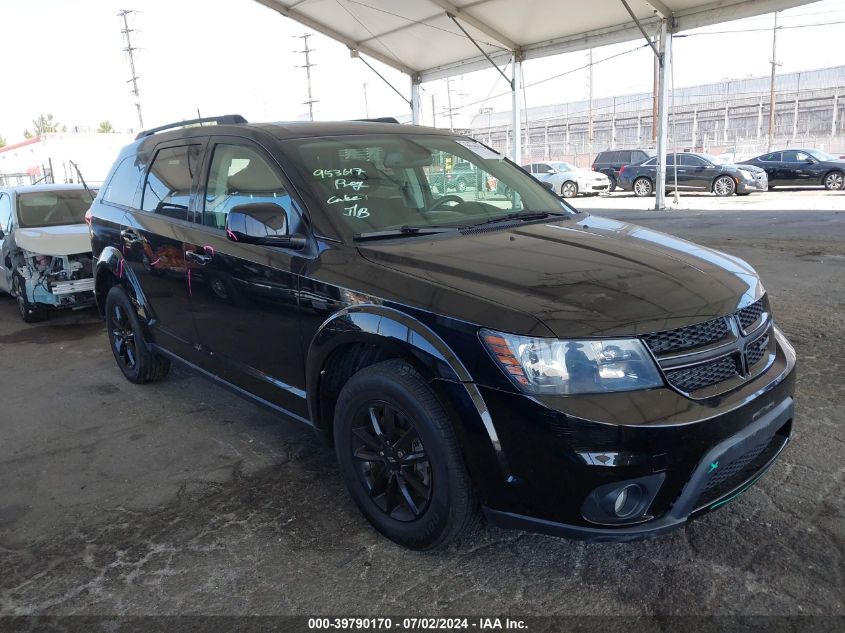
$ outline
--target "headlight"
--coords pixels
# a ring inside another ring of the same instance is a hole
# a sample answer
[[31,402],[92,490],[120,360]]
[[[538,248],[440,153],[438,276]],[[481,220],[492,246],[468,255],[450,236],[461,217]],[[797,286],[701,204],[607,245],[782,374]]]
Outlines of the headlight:
[[654,362],[641,341],[635,339],[566,340],[527,337],[481,329],[480,335],[485,345],[502,369],[521,390],[529,393],[562,395],[636,390],[660,387],[663,382]]
[[737,170],[743,178],[747,180],[752,180],[753,176],[750,171],[742,169]]

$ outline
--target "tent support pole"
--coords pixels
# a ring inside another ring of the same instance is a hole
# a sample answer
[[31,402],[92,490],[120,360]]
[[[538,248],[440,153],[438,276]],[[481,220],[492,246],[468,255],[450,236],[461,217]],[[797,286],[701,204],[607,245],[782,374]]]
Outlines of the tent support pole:
[[655,210],[662,210],[666,209],[665,192],[666,174],[668,123],[668,85],[671,76],[672,52],[672,26],[670,22],[671,18],[664,18],[660,23],[659,46],[658,102],[657,131],[657,167],[655,181]]
[[412,123],[415,125],[420,125],[421,121],[420,82],[421,84],[419,75],[411,76],[411,99],[410,104],[412,116]]
[[521,109],[522,85],[523,81],[522,76],[522,57],[519,52],[515,52],[513,56],[513,76],[511,84],[512,92],[512,118],[513,140],[513,160],[517,165],[521,165],[522,161],[522,139],[521,122],[522,116]]

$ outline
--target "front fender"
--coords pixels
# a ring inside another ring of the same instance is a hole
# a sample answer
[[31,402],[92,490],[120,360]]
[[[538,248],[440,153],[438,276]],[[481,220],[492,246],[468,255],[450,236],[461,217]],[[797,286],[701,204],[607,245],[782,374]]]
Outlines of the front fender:
[[[427,368],[435,380],[453,384],[452,393],[459,393],[468,410],[477,416],[502,475],[506,479],[510,476],[509,468],[490,414],[481,394],[465,365],[441,337],[425,324],[398,310],[380,305],[370,304],[361,304],[347,307],[335,313],[320,326],[309,346],[306,364],[306,387],[310,417],[318,427],[324,424],[319,418],[320,375],[332,353],[344,345],[352,343],[371,343],[387,347],[404,355],[409,353]],[[469,424],[465,418],[462,423]]]
[[133,300],[142,323],[146,324],[151,318],[150,307],[137,277],[128,265],[121,251],[113,246],[105,246],[99,255],[95,264],[95,296],[98,309],[101,315],[105,315],[105,299],[108,291],[115,282],[124,288]]

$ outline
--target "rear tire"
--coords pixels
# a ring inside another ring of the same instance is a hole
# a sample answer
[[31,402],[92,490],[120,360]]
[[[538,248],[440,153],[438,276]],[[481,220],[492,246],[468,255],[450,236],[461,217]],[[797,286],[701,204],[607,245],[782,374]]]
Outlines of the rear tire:
[[134,306],[126,292],[119,286],[112,286],[107,295],[105,305],[106,327],[111,348],[116,361],[127,380],[137,384],[141,384],[161,380],[168,374],[170,367],[170,360],[150,350]]
[[19,271],[13,274],[12,286],[13,294],[15,295],[20,315],[23,320],[27,323],[36,323],[42,321],[46,318],[47,314],[45,307],[36,303],[31,303],[26,296],[26,286],[25,281]]
[[636,196],[641,197],[646,197],[653,194],[654,188],[650,179],[646,177],[640,177],[635,180],[632,187]]
[[838,171],[831,171],[823,178],[823,183],[826,190],[835,191],[842,190],[845,186],[845,173]]
[[334,419],[334,435],[336,452],[342,474],[350,494],[360,510],[377,531],[402,546],[418,550],[430,550],[444,546],[465,531],[477,517],[475,497],[450,418],[428,383],[408,364],[399,360],[388,360],[362,369],[345,384],[338,398]]

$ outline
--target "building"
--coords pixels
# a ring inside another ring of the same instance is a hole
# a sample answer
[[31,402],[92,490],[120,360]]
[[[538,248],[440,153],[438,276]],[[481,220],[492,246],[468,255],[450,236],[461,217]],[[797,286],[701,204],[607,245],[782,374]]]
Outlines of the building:
[[78,175],[71,163],[77,164],[86,183],[101,184],[122,147],[130,143],[135,135],[119,133],[110,134],[98,133],[49,133],[0,148],[0,186],[24,185],[39,182],[53,182],[58,183],[79,182]]

